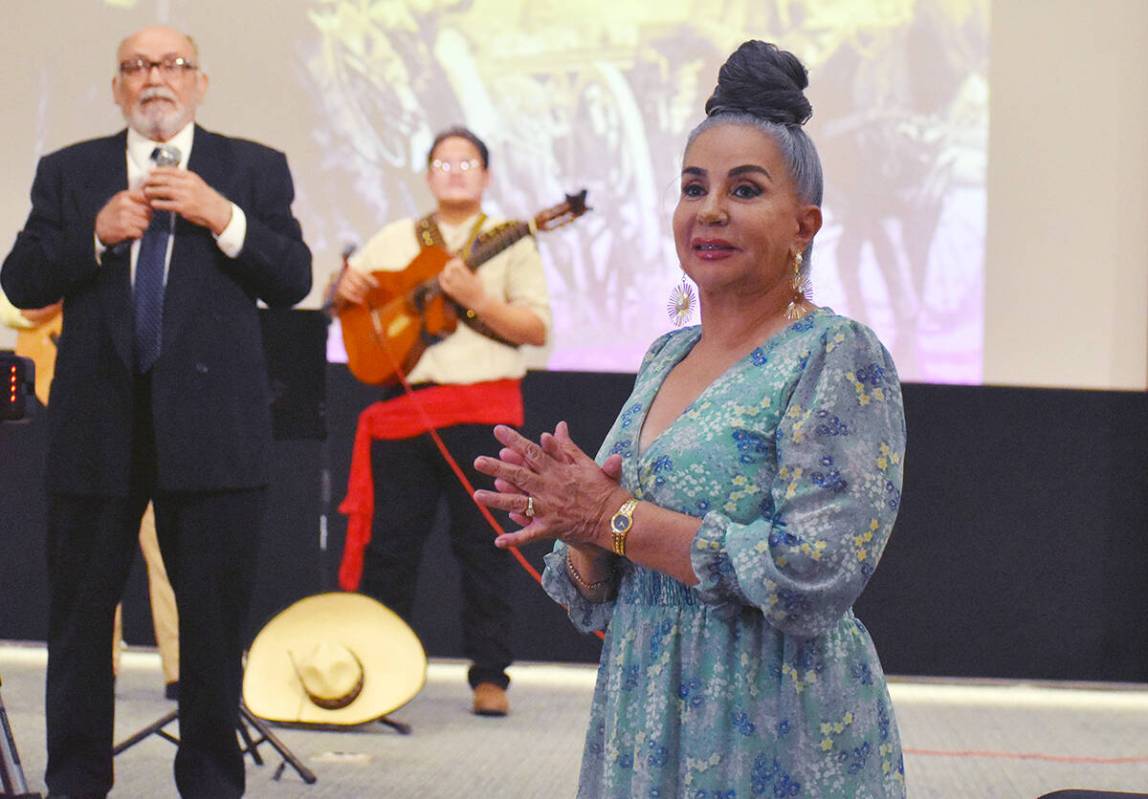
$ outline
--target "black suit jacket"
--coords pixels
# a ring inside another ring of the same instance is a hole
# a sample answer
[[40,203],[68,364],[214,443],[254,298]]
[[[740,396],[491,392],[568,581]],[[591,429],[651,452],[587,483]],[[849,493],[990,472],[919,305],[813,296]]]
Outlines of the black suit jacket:
[[[196,491],[254,487],[267,483],[270,442],[269,396],[256,300],[287,307],[304,298],[311,286],[311,256],[290,208],[295,191],[284,154],[253,142],[216,135],[197,126],[188,167],[244,211],[248,226],[242,252],[233,260],[220,251],[210,231],[177,217],[165,292],[161,354],[152,371],[152,403],[159,488],[164,491]],[[35,309],[64,298],[64,318],[49,413],[48,489],[55,492],[117,496],[129,490],[134,395],[132,361],[132,303],[129,248],[107,250],[98,264],[95,257],[94,226],[97,213],[114,194],[127,187],[126,130],[116,135],[76,144],[42,158],[32,187],[32,211],[0,273],[3,290],[17,307]]]

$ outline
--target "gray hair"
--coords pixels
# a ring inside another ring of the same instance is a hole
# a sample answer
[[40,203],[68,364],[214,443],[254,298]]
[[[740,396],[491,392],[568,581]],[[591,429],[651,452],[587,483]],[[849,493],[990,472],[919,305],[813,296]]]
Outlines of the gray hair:
[[[764,133],[774,141],[781,153],[801,202],[821,207],[823,194],[823,176],[820,158],[813,142],[800,125],[776,123],[751,113],[742,111],[732,111],[710,115],[690,132],[686,146],[687,151],[700,133],[714,127],[730,124],[752,127]],[[812,240],[803,252],[802,275],[808,274],[811,262]]]
[[203,71],[198,45],[194,38],[182,30],[166,25],[154,25],[152,26],[147,26],[131,33],[121,39],[116,49],[117,59],[116,67],[119,67],[118,56],[119,52],[129,40],[140,33],[145,30],[154,29],[165,28],[174,32],[183,37],[191,47],[192,54],[201,72]]

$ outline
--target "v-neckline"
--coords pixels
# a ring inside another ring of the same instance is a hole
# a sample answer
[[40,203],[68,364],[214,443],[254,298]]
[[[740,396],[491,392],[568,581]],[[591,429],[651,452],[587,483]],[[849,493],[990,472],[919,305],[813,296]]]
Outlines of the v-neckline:
[[701,325],[697,326],[692,332],[693,340],[685,343],[673,361],[663,369],[655,384],[650,390],[640,412],[641,418],[634,434],[635,463],[643,460],[669,432],[675,428],[687,414],[707,396],[717,386],[725,381],[759,350],[771,351],[787,338],[797,325],[816,316],[832,312],[827,307],[818,307],[802,318],[785,326],[762,341],[743,356],[734,361],[699,392],[697,396],[661,431],[643,448],[641,444],[643,431],[650,411],[668,376],[690,353],[701,339]]

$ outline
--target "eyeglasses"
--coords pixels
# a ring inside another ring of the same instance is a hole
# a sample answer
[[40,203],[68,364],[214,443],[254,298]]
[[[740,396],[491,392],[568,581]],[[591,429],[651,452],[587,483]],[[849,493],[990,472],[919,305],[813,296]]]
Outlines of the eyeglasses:
[[148,74],[154,68],[158,68],[165,78],[174,78],[197,69],[197,65],[182,56],[173,57],[169,56],[159,61],[154,61],[141,57],[124,61],[119,64],[119,70],[122,76],[129,78],[140,77]]
[[483,163],[478,159],[471,159],[463,161],[446,161],[435,159],[429,164],[432,170],[448,174],[455,171],[466,172],[479,168]]

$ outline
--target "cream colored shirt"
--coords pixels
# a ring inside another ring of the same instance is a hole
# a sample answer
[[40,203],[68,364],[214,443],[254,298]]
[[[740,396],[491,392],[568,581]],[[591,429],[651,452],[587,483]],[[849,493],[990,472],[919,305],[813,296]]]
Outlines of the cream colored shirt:
[[[456,331],[444,340],[428,348],[408,377],[411,383],[467,384],[523,376],[527,370],[519,348],[501,344],[460,323]],[[530,309],[542,320],[548,331],[551,323],[549,299],[542,262],[533,238],[528,236],[481,265],[476,272],[487,292],[510,304]],[[420,250],[415,228],[416,219],[408,218],[391,223],[383,228],[349,259],[349,267],[364,273],[375,271],[398,271],[404,269]],[[456,225],[440,223],[439,227],[449,250],[453,252],[464,246],[477,217]],[[501,220],[487,219],[483,226],[484,231],[496,226]]]

